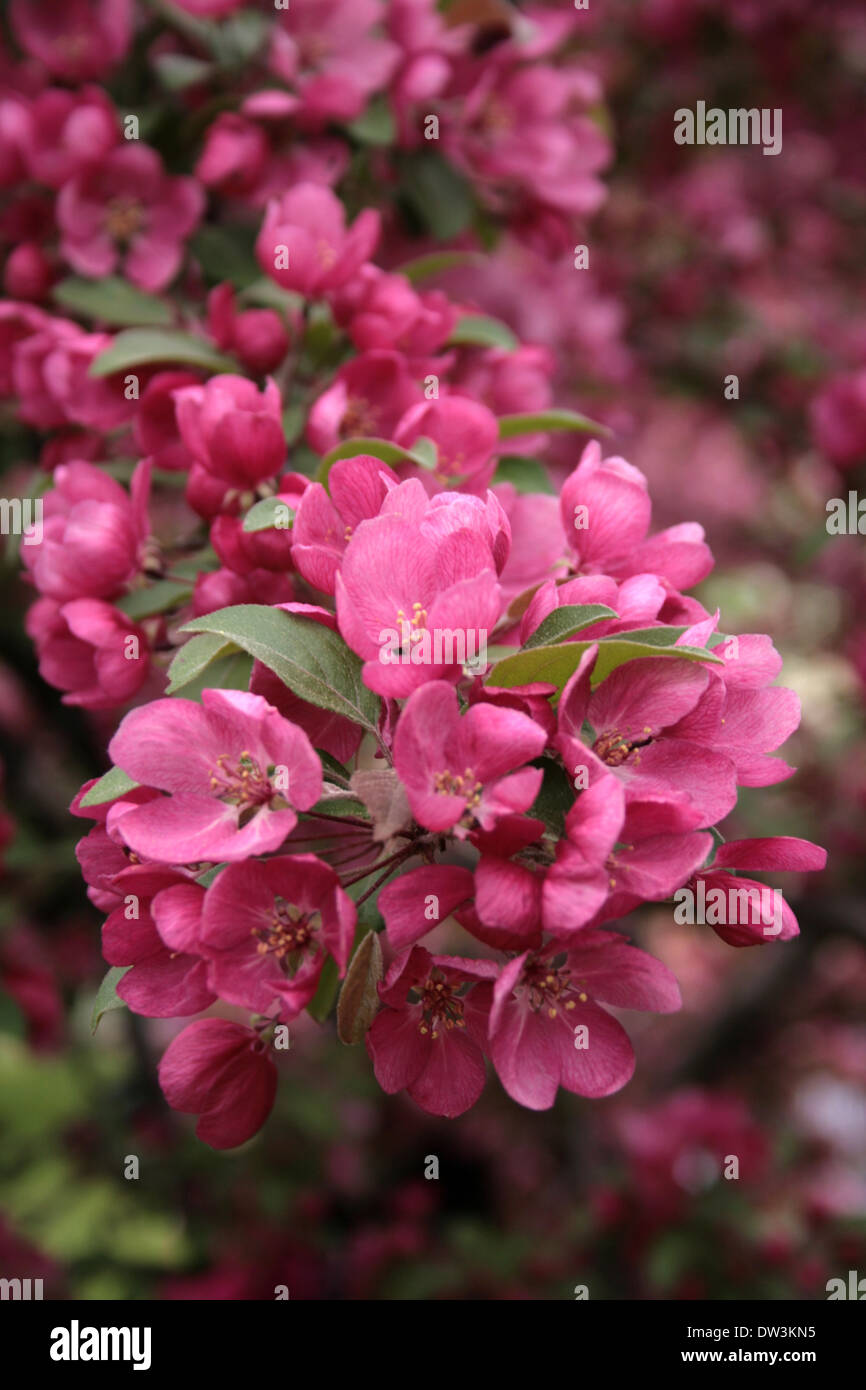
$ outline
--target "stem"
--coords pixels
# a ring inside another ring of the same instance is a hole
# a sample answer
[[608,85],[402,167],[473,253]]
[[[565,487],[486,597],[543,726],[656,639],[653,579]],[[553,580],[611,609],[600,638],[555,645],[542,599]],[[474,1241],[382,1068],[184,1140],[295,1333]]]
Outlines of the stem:
[[369,898],[377,889],[390,875],[395,866],[392,864],[387,867],[382,875],[374,881],[374,882],[356,901],[356,908]]
[[302,812],[302,816],[318,819],[335,822],[346,825],[359,826],[369,830],[371,822],[357,815],[351,815],[343,816],[327,813],[311,811]]
[[384,860],[379,861],[362,872],[343,882],[343,888],[350,886],[382,868],[386,868],[388,872],[400,862],[418,853],[414,844],[396,852]]

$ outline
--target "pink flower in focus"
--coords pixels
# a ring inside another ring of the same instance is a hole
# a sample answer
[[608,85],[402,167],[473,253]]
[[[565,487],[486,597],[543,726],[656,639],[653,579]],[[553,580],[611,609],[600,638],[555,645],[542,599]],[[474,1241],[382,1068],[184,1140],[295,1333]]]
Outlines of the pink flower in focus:
[[426,1112],[452,1118],[464,1113],[478,1100],[486,1080],[484,1057],[487,1017],[490,1001],[489,979],[495,978],[497,967],[490,961],[431,956],[423,947],[414,947],[394,961],[378,991],[386,1007],[375,1018],[365,1040],[378,1083],[388,1095],[403,1090]]
[[[102,935],[103,956],[110,965],[131,967],[117,985],[117,993],[134,1012],[153,1018],[189,1016],[207,1008],[217,999],[207,980],[207,966],[198,948],[198,929],[205,890],[174,869],[143,864],[129,866],[116,875],[112,883],[120,899],[104,923]],[[135,904],[135,915],[129,916],[130,901]]]
[[543,751],[547,740],[545,731],[524,714],[492,704],[476,703],[461,717],[456,692],[447,682],[430,681],[411,694],[400,716],[394,744],[395,767],[403,782],[415,820],[432,831],[454,830],[461,837],[477,825],[489,831],[500,816],[526,811],[534,800],[542,781],[542,769],[524,766]]
[[207,1018],[190,1023],[170,1044],[159,1065],[159,1082],[172,1109],[200,1115],[195,1134],[215,1149],[233,1148],[245,1142],[261,1128],[271,1111],[276,1092],[277,1070],[264,1042],[253,1030],[225,1019]]
[[181,698],[159,700],[128,713],[108,746],[112,761],[137,781],[170,794],[124,813],[118,824],[122,839],[140,856],[164,863],[230,862],[277,849],[297,823],[296,810],[308,810],[321,796],[322,767],[305,734],[257,696],[238,691],[204,690],[201,704]]
[[634,1052],[624,1028],[599,1005],[666,1012],[680,1008],[680,993],[674,977],[662,963],[634,947],[615,933],[604,931],[582,931],[561,965],[554,962],[563,952],[562,942],[554,941],[539,951],[524,953],[505,964],[496,983],[490,1017],[490,1055],[504,1088],[518,1103],[537,1111],[551,1108],[559,1086],[579,1095],[598,1097],[612,1094],[626,1084],[634,1069]]
[[373,456],[360,455],[334,463],[328,476],[328,491],[319,482],[312,482],[300,496],[292,532],[292,554],[294,563],[307,582],[324,593],[334,594],[337,573],[344,553],[354,531],[361,522],[377,515],[387,492],[398,484],[397,476],[388,465]]
[[228,865],[206,891],[202,920],[201,947],[208,960],[211,986],[228,1002],[288,1021],[298,1016],[315,994],[326,959],[332,956],[343,978],[355,936],[356,906],[341,887],[335,871],[311,854],[278,856],[261,862]]
[[436,464],[431,476],[443,487],[461,486],[475,493],[485,490],[492,477],[496,462],[494,451],[499,443],[498,424],[495,416],[484,405],[464,397],[455,395],[417,404],[409,409],[399,422],[394,433],[395,442],[409,449],[421,437],[430,438],[436,446]]

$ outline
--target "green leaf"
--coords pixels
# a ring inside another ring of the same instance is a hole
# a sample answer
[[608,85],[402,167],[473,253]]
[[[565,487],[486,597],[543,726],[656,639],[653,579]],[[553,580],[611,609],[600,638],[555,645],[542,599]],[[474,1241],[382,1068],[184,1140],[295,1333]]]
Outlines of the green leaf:
[[537,432],[545,432],[569,430],[606,436],[611,434],[610,428],[573,411],[561,409],[552,409],[533,413],[507,415],[499,419],[499,438],[509,438]]
[[169,683],[166,689],[166,694],[173,694],[203,672],[214,658],[235,649],[234,644],[215,634],[203,633],[188,640],[178,651],[171,662],[168,672]]
[[446,241],[458,236],[470,226],[475,212],[475,201],[470,185],[441,155],[426,150],[401,157],[399,162],[401,173],[401,194],[422,224],[437,240]]
[[80,315],[100,320],[112,326],[169,326],[175,318],[170,305],[157,297],[140,291],[121,278],[112,276],[94,280],[72,277],[62,280],[54,287],[53,297],[63,308]]
[[288,520],[292,524],[295,515],[294,510],[286,503],[284,498],[275,496],[262,499],[245,514],[242,530],[248,533],[271,529],[288,530],[284,523],[285,513],[288,512]]
[[375,146],[387,146],[394,143],[396,135],[396,126],[390,104],[383,95],[374,98],[363,113],[345,127],[356,140],[362,143]]
[[100,778],[89,790],[80,802],[80,806],[84,808],[103,804],[113,800],[140,785],[132,779],[119,767],[113,767]]
[[332,1010],[339,986],[339,980],[338,967],[332,956],[328,955],[322,969],[317,990],[307,1007],[306,1011],[317,1022],[324,1023]]
[[278,608],[256,605],[238,605],[203,616],[185,625],[184,631],[215,633],[235,643],[268,667],[297,695],[315,705],[346,717],[370,732],[377,733],[380,699],[363,684],[361,662],[337,633],[317,622]]
[[14,999],[8,993],[0,993],[0,1033],[12,1036],[21,1039],[25,1038],[27,1034],[27,1025],[23,1014]]
[[180,92],[196,84],[209,80],[214,75],[214,67],[212,63],[187,54],[175,53],[163,53],[156,57],[154,64],[159,80],[166,90],[172,92]]
[[502,348],[508,351],[513,351],[519,346],[519,342],[511,330],[499,320],[485,315],[465,315],[454,327],[446,345],[464,345]]
[[161,580],[148,587],[131,591],[116,601],[115,605],[135,622],[146,617],[166,612],[190,598],[192,591],[192,585],[172,580]]
[[116,995],[116,986],[132,966],[114,966],[108,970],[101,983],[96,995],[91,1016],[91,1034],[95,1033],[104,1014],[110,1011],[126,1008],[126,1003]]
[[[552,684],[561,690],[577,668],[583,653],[592,643],[584,641],[537,647],[506,658],[493,667],[484,684],[508,688],[537,681]],[[592,678],[593,688],[602,682],[614,669],[628,661],[648,657],[663,657],[720,664],[705,648],[665,647],[632,640],[630,633],[619,637],[599,640],[599,650]]]
[[527,814],[543,821],[547,830],[559,839],[563,838],[565,817],[575,801],[576,792],[562,766],[547,759],[535,761],[534,766],[541,766],[544,770],[542,783],[535,801]]
[[433,253],[410,260],[398,267],[395,273],[402,274],[413,284],[460,266],[482,263],[484,259],[481,253],[469,251],[443,251]]
[[167,363],[180,363],[217,373],[228,372],[239,373],[240,367],[233,359],[218,352],[204,340],[176,330],[143,328],[125,330],[116,335],[112,344],[93,361],[88,374],[93,377],[103,377],[139,366]]
[[429,471],[434,471],[438,463],[438,448],[433,440],[425,436],[421,436],[412,442],[411,448],[406,451],[407,456]]
[[[252,297],[254,286],[272,283],[263,280],[254,252],[254,238],[241,227],[230,228],[208,223],[201,227],[190,241],[189,246],[192,253],[209,279],[217,282],[228,281],[237,289]],[[273,286],[280,295],[286,293]]]
[[521,650],[525,651],[544,646],[550,646],[566,640],[584,628],[596,622],[618,617],[617,613],[609,607],[599,604],[568,605],[555,609],[545,617],[539,626],[524,644]]
[[387,440],[371,437],[360,437],[341,442],[323,457],[316,476],[319,482],[326,483],[328,475],[333,464],[343,459],[363,455],[371,455],[390,465],[404,461],[408,454],[403,448]]
[[537,459],[531,457],[516,455],[508,455],[500,458],[492,484],[509,483],[521,494],[541,494],[556,495],[556,490],[553,486],[545,466]]

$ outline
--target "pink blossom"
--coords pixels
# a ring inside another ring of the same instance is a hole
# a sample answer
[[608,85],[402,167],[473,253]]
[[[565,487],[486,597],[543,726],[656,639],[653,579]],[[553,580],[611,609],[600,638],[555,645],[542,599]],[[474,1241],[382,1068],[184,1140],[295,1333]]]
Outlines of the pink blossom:
[[463,837],[475,826],[490,830],[499,816],[526,811],[534,800],[542,780],[542,770],[524,765],[541,754],[546,742],[546,732],[522,713],[492,704],[476,703],[461,717],[455,689],[444,681],[430,681],[412,693],[401,714],[394,743],[395,768],[402,779],[415,820],[430,830],[439,832],[453,829]]
[[356,910],[352,901],[341,887],[335,871],[312,854],[280,856],[261,862],[228,865],[207,890],[202,917],[201,946],[208,959],[210,983],[224,1000],[288,1022],[304,1009],[315,994],[326,959],[333,956],[341,978],[346,970],[355,932]]
[[272,1109],[277,1083],[277,1070],[264,1042],[253,1030],[228,1020],[207,1017],[189,1024],[170,1044],[159,1065],[159,1081],[169,1105],[176,1110],[200,1115],[195,1134],[214,1149],[229,1149],[243,1143],[260,1129]]
[[157,1018],[193,1015],[210,1006],[217,997],[208,984],[206,963],[198,949],[198,929],[205,889],[174,869],[141,864],[126,867],[112,879],[119,901],[104,922],[102,937],[103,955],[110,965],[131,967],[117,985],[117,993],[135,1013]]
[[269,202],[256,245],[256,253],[263,272],[285,289],[294,290],[309,298],[317,297],[346,283],[372,254],[379,236],[380,215],[370,208],[361,212],[351,228],[346,230],[344,205],[329,189],[312,183],[297,185],[279,199]]
[[289,338],[280,316],[273,309],[252,309],[237,311],[234,290],[230,284],[224,283],[215,288],[208,297],[208,329],[213,339],[222,350],[234,353],[253,374],[260,375],[274,370],[284,359],[289,347]]
[[[480,650],[499,618],[501,602],[493,552],[481,524],[484,516],[483,503],[476,524],[445,530],[438,518],[447,519],[427,498],[417,480],[410,480],[389,492],[379,516],[358,526],[347,549],[336,582],[337,614],[341,634],[364,661],[364,679],[377,693],[399,697],[430,680],[459,677],[463,663]],[[457,646],[445,647],[444,633],[457,634]],[[458,655],[461,641],[465,655]],[[436,652],[437,633],[441,650]]]
[[412,406],[400,420],[394,433],[395,442],[409,449],[420,437],[430,438],[436,446],[436,463],[431,476],[440,486],[461,487],[476,493],[486,488],[492,477],[496,462],[494,453],[499,441],[497,419],[487,408],[479,403],[461,396],[448,396]]
[[490,1003],[490,986],[484,983],[496,975],[494,962],[430,955],[423,947],[414,947],[395,960],[378,992],[386,1007],[378,1014],[365,1038],[379,1086],[390,1095],[403,1090],[426,1112],[454,1118],[472,1107],[482,1092],[486,1078],[484,1059],[487,1015]]
[[158,153],[144,144],[129,141],[108,153],[97,165],[78,174],[63,186],[57,199],[57,217],[61,232],[61,252],[78,273],[98,278],[120,270],[135,285],[150,291],[163,290],[180,269],[185,241],[199,223],[204,207],[204,194],[193,178],[167,176]]
[[359,437],[392,438],[398,423],[408,409],[422,400],[422,393],[410,375],[406,361],[401,353],[376,349],[361,355],[339,369],[332,386],[315,401],[309,413],[306,434],[312,448],[322,454],[329,452],[339,441]]
[[40,60],[54,76],[73,82],[105,78],[127,53],[132,34],[133,6],[130,0],[67,0],[61,8],[45,6],[41,0],[11,0],[9,18],[16,40],[29,55]]
[[833,464],[842,469],[848,469],[861,462],[866,454],[866,369],[830,379],[812,401],[810,408],[812,431],[818,447]]
[[[725,893],[725,911],[712,914],[727,919],[717,922],[707,921],[718,936],[732,946],[741,947],[791,939],[800,933],[796,916],[782,896],[775,899],[772,917],[764,909],[764,896],[768,892],[765,884],[727,871],[735,869],[766,871],[809,872],[822,870],[826,866],[827,852],[810,841],[785,836],[726,842],[719,846],[711,867],[690,880],[688,886],[692,893],[696,891],[699,880],[703,881],[705,897],[715,888]],[[761,904],[761,912],[749,911],[749,903]],[[732,899],[731,895],[744,893],[748,896]],[[728,904],[734,902],[735,912],[728,911]]]
[[179,435],[174,394],[184,388],[199,385],[199,375],[185,370],[166,370],[157,372],[146,384],[141,392],[133,422],[133,437],[140,453],[149,457],[153,466],[171,471],[183,471],[189,468],[192,457]]
[[300,497],[292,531],[292,556],[297,569],[313,587],[330,594],[334,593],[337,573],[344,553],[355,528],[362,522],[377,515],[387,492],[399,482],[391,467],[371,455],[358,455],[333,464],[328,477],[328,491],[318,482],[311,483]]
[[543,1110],[552,1107],[559,1086],[579,1095],[597,1097],[611,1094],[624,1086],[634,1070],[634,1052],[624,1028],[599,1005],[667,1012],[680,1008],[680,995],[675,979],[665,966],[611,931],[584,931],[568,949],[563,965],[554,963],[562,951],[562,942],[553,942],[539,951],[523,953],[505,964],[494,987],[494,1000],[490,1015],[490,1056],[504,1087],[513,1098],[530,1109]]
[[181,388],[175,395],[178,427],[184,444],[194,458],[219,479],[243,490],[275,476],[285,462],[286,448],[282,427],[280,394],[276,385],[270,378],[262,392],[248,378],[226,374],[211,377],[205,385]]
[[395,45],[371,32],[385,15],[377,0],[296,0],[289,8],[279,12],[280,27],[274,31],[270,59],[271,69],[284,83],[298,93],[301,100],[299,113],[310,125],[317,126],[327,121],[350,121],[360,114],[369,95],[384,88],[397,63],[399,51]]
[[269,154],[268,139],[259,125],[233,112],[222,112],[208,128],[203,149],[194,170],[195,176],[205,187],[218,189],[227,195],[245,196],[254,190],[265,168]]
[[18,412],[22,419],[44,430],[71,423],[104,431],[116,429],[127,422],[135,412],[136,402],[125,398],[122,376],[97,377],[90,376],[90,369],[95,359],[112,344],[111,334],[85,333],[67,320],[47,319],[41,329],[18,341],[13,350],[13,383],[20,400]]
[[63,691],[63,703],[91,709],[110,709],[128,703],[140,690],[150,674],[150,652],[146,634],[121,611],[98,599],[82,598],[60,605],[50,598],[42,598],[33,605],[27,616],[26,629],[36,645],[40,674],[47,683]]
[[185,699],[159,700],[126,715],[108,748],[113,761],[136,780],[170,794],[126,812],[118,824],[123,839],[138,855],[164,863],[230,862],[277,849],[297,822],[296,810],[308,810],[321,795],[321,765],[305,735],[258,696],[238,691],[204,690],[201,704]]
[[80,598],[110,599],[120,595],[140,573],[149,532],[148,501],[150,482],[150,468],[144,461],[135,469],[129,493],[117,482],[91,463],[81,461],[59,466],[54,475],[55,487],[45,495],[43,537],[40,543],[22,547],[23,560],[36,587],[43,594],[62,602]]
[[39,94],[28,107],[28,126],[25,154],[28,171],[33,179],[54,189],[59,189],[72,178],[104,159],[121,137],[117,115],[105,92],[98,86],[87,86],[73,92],[58,88],[49,88]]

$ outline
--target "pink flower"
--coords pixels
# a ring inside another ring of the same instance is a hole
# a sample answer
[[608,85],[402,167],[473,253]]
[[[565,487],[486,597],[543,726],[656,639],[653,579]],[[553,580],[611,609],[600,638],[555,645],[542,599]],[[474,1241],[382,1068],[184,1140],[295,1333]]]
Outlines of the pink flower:
[[3,287],[6,294],[13,299],[40,301],[46,299],[54,277],[52,264],[39,245],[34,242],[23,242],[11,252],[6,262],[3,273]]
[[448,510],[434,505],[458,495],[446,494],[430,502],[418,480],[410,480],[389,492],[378,517],[361,523],[348,546],[336,582],[337,614],[341,634],[364,661],[364,681],[377,693],[399,697],[432,679],[458,679],[464,664],[483,655],[487,637],[499,619],[501,601],[489,531],[485,529],[485,508],[480,499],[458,498],[461,503],[477,501],[479,509],[474,525],[467,525],[465,516],[456,512],[457,528],[448,527]]
[[542,782],[542,769],[524,766],[543,751],[547,740],[546,732],[522,713],[492,704],[476,703],[461,717],[456,692],[447,682],[432,680],[412,693],[401,714],[394,743],[394,761],[416,820],[431,831],[439,832],[453,829],[462,837],[477,825],[489,831],[500,816],[525,811],[532,804]]
[[201,1115],[195,1130],[197,1136],[215,1149],[228,1149],[242,1144],[261,1128],[271,1111],[276,1093],[277,1070],[263,1040],[249,1028],[223,1019],[207,1018],[190,1023],[170,1044],[159,1065],[159,1081],[169,1105],[182,1112]]
[[408,409],[422,399],[420,390],[411,377],[405,358],[398,352],[377,350],[362,354],[339,369],[332,385],[314,403],[309,413],[306,434],[311,447],[319,453],[326,453],[342,440],[360,437],[392,438],[398,423]]
[[98,164],[118,142],[120,133],[117,115],[105,92],[100,87],[88,86],[73,92],[58,88],[49,88],[39,94],[28,107],[29,125],[25,156],[29,173],[36,181],[57,189],[90,166]]
[[22,419],[44,430],[71,423],[108,432],[124,424],[134,415],[137,403],[126,398],[122,376],[92,377],[89,370],[93,362],[113,342],[111,334],[86,333],[66,320],[48,319],[43,328],[18,342],[13,350],[13,382],[20,401],[18,413]]
[[282,426],[280,393],[276,385],[270,378],[262,392],[247,378],[225,374],[211,377],[205,385],[181,388],[175,395],[178,425],[183,442],[193,457],[211,473],[232,486],[247,489],[275,476],[285,461],[286,449]]
[[149,457],[153,467],[175,471],[186,471],[192,462],[191,455],[179,435],[176,413],[175,393],[183,388],[199,386],[199,376],[186,370],[164,370],[156,373],[147,383],[141,392],[133,423],[133,437],[140,453]]
[[111,966],[132,966],[118,983],[117,992],[135,1013],[157,1018],[193,1015],[210,1006],[217,999],[207,980],[207,966],[198,948],[198,929],[205,890],[174,869],[139,864],[126,867],[112,879],[119,901],[104,923],[102,935],[103,956]]
[[554,963],[564,949],[558,940],[535,952],[525,952],[505,965],[494,987],[494,1000],[490,1015],[490,1055],[504,1088],[517,1102],[537,1111],[552,1107],[559,1086],[579,1095],[601,1097],[621,1089],[632,1076],[635,1056],[624,1028],[599,1005],[667,1012],[678,1010],[681,1002],[677,982],[665,966],[611,931],[582,931],[561,965]]
[[230,569],[222,568],[216,571],[202,572],[196,577],[191,608],[194,617],[214,612],[222,608],[247,603],[276,605],[285,603],[294,598],[294,587],[290,576],[267,569],[252,569],[241,575]]
[[113,761],[137,781],[171,794],[130,810],[118,823],[122,838],[138,855],[164,863],[230,862],[277,849],[297,822],[296,810],[308,810],[322,794],[321,765],[303,731],[288,722],[260,697],[239,691],[204,690],[201,704],[185,699],[160,700],[128,713],[108,746]]
[[129,142],[111,151],[98,165],[79,174],[63,186],[57,199],[57,217],[61,232],[61,252],[78,273],[98,278],[120,270],[133,284],[150,291],[163,290],[180,269],[185,240],[197,226],[204,208],[204,193],[192,178],[167,176],[158,153],[142,143]]
[[643,573],[656,574],[674,589],[688,589],[708,575],[713,560],[704,541],[703,529],[695,523],[683,523],[646,539],[652,509],[644,474],[619,457],[602,458],[600,447],[594,440],[586,447],[576,469],[565,482],[560,495],[561,518],[568,545],[574,553],[577,567],[583,572],[602,573],[620,579]]
[[425,359],[443,347],[460,315],[457,307],[440,291],[417,292],[403,274],[388,274],[372,264],[366,264],[345,288],[334,296],[332,306],[337,323],[346,325],[350,337],[360,352],[378,349],[395,349],[412,359]]
[[489,409],[477,402],[461,396],[447,396],[437,400],[420,403],[410,408],[401,419],[394,433],[395,442],[408,448],[420,437],[431,438],[436,447],[436,463],[432,476],[439,485],[449,487],[462,486],[475,493],[485,490],[492,477],[496,461],[494,453],[499,441],[497,420]]
[[315,994],[326,959],[330,956],[336,961],[341,979],[345,973],[355,932],[356,910],[332,868],[310,854],[280,856],[261,862],[228,865],[207,890],[202,918],[201,945],[209,961],[209,978],[213,988],[227,1001],[288,1022],[299,1015]]
[[337,573],[344,553],[354,531],[361,522],[377,515],[387,492],[398,484],[397,476],[390,467],[373,456],[360,455],[335,463],[328,474],[328,491],[320,483],[312,482],[300,496],[292,532],[292,557],[297,568],[309,584],[325,593],[334,594]]
[[263,272],[285,289],[297,291],[308,298],[318,297],[346,283],[372,254],[379,236],[380,220],[379,213],[369,208],[360,213],[350,230],[346,230],[344,205],[329,189],[312,183],[298,184],[279,199],[269,202],[256,245],[256,253]]
[[[689,891],[696,893],[701,883],[708,925],[729,945],[741,947],[791,939],[800,933],[796,916],[780,894],[773,896],[771,912],[769,908],[767,885],[726,870],[737,869],[765,871],[805,872],[820,871],[826,866],[827,852],[811,842],[793,837],[772,837],[726,842],[719,846],[710,869],[695,875],[688,884]],[[712,890],[721,890],[725,900],[710,900]]]
[[195,177],[208,188],[215,188],[229,196],[248,196],[255,188],[266,166],[269,154],[268,140],[260,126],[232,112],[224,112],[210,125],[206,134],[204,148],[195,167]]
[[47,597],[32,605],[27,617],[27,631],[36,644],[40,674],[47,683],[65,692],[62,703],[92,709],[109,709],[124,705],[138,693],[150,673],[150,652],[146,634],[121,611],[98,599],[82,598],[60,605]]
[[[585,651],[578,667],[564,689],[558,709],[558,735],[554,741],[572,778],[580,767],[610,767],[625,787],[627,801],[658,798],[681,807],[680,829],[696,829],[714,824],[728,814],[736,803],[736,770],[733,760],[694,735],[673,736],[673,729],[696,708],[711,679],[706,669],[694,662],[665,657],[640,659],[622,664],[592,691],[589,683],[597,652],[595,644]],[[592,743],[583,740],[585,723],[592,727]]]
[[221,350],[234,353],[253,374],[260,375],[273,370],[284,360],[289,347],[289,338],[280,316],[273,309],[250,309],[237,312],[233,287],[226,282],[213,289],[208,297],[208,331]]
[[483,1056],[491,988],[483,982],[495,977],[497,967],[493,962],[430,955],[423,947],[414,947],[394,961],[378,991],[386,1008],[378,1014],[366,1036],[367,1051],[372,1058],[376,1079],[389,1095],[405,1089],[415,1102],[430,1114],[455,1117],[469,1109],[478,1099],[487,1079]]
[[29,55],[40,60],[53,75],[73,83],[106,77],[126,54],[132,35],[133,11],[131,0],[66,0],[62,7],[46,7],[41,0],[11,0],[9,18],[16,40]]
[[55,473],[55,487],[45,495],[43,537],[40,543],[22,547],[23,558],[33,582],[41,593],[62,602],[80,598],[112,599],[120,595],[140,573],[149,532],[148,503],[150,480],[149,466],[143,462],[135,469],[129,493],[97,466],[81,461],[59,466]]
[[301,97],[300,114],[309,125],[318,126],[327,121],[349,122],[360,114],[369,95],[385,88],[399,58],[399,49],[389,41],[374,36],[371,31],[385,16],[378,0],[295,0],[289,8],[279,12],[281,27],[274,30],[270,60],[271,71]]

